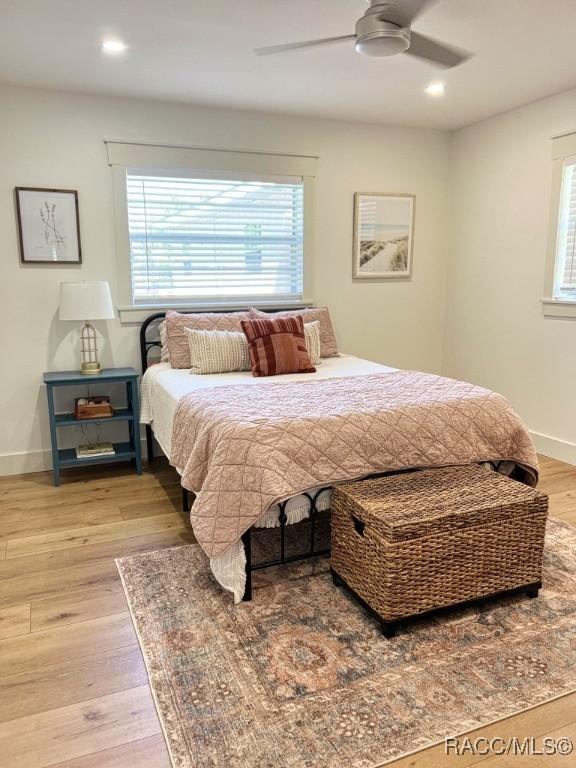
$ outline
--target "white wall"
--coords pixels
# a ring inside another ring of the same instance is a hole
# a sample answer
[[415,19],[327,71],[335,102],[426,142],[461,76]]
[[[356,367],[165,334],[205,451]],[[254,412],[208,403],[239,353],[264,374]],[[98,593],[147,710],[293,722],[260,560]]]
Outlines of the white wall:
[[[105,161],[103,138],[114,138],[320,154],[320,173],[316,183],[314,301],[330,305],[341,346],[346,351],[401,367],[439,371],[441,366],[446,252],[449,134],[430,130],[397,128],[201,108],[180,105],[0,87],[0,305],[2,310],[0,404],[0,474],[34,470],[47,466],[49,440],[42,371],[53,369],[76,369],[78,362],[75,330],[57,319],[58,290],[60,281],[108,279],[114,293],[116,277],[111,172]],[[403,283],[353,283],[351,278],[352,204],[354,191],[408,192],[417,194],[414,270],[413,280]],[[79,189],[83,267],[44,267],[19,265],[13,195],[15,185]],[[105,335],[101,360],[105,365],[137,365],[137,328],[116,321],[99,324]]]
[[444,373],[491,387],[509,397],[536,436],[537,447],[544,453],[576,463],[576,409],[573,402],[576,383],[576,321],[544,317],[540,303],[543,296],[552,164],[550,136],[576,129],[576,91],[568,92],[458,131],[452,136],[451,221],[453,236],[449,268],[444,365]]

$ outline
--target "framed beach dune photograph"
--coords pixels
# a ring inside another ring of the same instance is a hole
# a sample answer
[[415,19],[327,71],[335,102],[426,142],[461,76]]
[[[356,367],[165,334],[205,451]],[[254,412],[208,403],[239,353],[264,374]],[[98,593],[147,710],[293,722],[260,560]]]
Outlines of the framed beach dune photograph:
[[356,193],[354,197],[354,234],[353,279],[373,279],[406,278],[411,277],[415,204],[415,195],[407,194],[374,194]]

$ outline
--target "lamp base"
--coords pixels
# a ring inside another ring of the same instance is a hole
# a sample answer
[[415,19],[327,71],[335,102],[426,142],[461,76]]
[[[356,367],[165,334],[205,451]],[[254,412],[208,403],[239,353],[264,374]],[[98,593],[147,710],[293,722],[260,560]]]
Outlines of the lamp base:
[[87,363],[82,363],[81,368],[81,374],[86,375],[94,375],[101,374],[102,370],[99,362],[85,362]]

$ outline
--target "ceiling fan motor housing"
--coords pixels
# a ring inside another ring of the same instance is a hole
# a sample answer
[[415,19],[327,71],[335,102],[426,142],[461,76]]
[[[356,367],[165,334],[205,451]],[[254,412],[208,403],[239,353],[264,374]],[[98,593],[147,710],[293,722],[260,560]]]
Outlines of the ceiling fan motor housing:
[[374,57],[383,57],[395,55],[406,51],[410,45],[410,29],[395,24],[385,19],[387,3],[374,2],[356,24],[356,50],[360,53]]

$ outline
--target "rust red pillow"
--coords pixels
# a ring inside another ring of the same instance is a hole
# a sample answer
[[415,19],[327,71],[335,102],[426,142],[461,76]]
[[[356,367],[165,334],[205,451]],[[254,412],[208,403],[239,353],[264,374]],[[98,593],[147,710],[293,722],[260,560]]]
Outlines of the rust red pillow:
[[257,377],[271,376],[292,373],[312,373],[317,370],[312,363],[306,347],[303,320],[301,316],[292,316],[283,318],[242,320],[241,326],[247,340],[253,375]]

